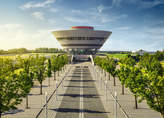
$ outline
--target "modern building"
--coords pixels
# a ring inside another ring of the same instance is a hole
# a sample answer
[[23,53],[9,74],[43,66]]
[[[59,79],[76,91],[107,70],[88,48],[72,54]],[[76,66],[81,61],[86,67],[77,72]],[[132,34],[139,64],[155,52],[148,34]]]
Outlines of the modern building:
[[94,27],[88,26],[72,26],[70,30],[66,30],[54,31],[52,32],[55,37],[61,45],[62,46],[64,50],[68,51],[74,54],[94,54],[96,53],[98,49],[100,49],[111,34],[113,32],[108,31],[96,30],[94,30]]

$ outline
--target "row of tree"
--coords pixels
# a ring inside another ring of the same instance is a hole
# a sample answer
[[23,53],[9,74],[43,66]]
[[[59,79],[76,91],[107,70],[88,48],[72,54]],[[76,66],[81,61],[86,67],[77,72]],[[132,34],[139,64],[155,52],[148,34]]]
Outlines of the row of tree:
[[0,50],[0,54],[16,54],[31,53],[63,53],[65,52],[61,49],[55,48],[37,48],[33,50],[31,50],[24,48],[17,48],[13,49],[5,50]]
[[46,59],[46,57],[37,55],[36,56],[25,58],[19,57],[14,60],[12,59],[4,58],[0,58],[0,117],[3,112],[13,109],[15,109],[18,104],[20,104],[24,96],[25,98],[26,96],[26,108],[28,108],[28,95],[30,91],[34,84],[34,80],[38,80],[38,81],[40,84],[40,94],[42,94],[42,84],[46,77],[51,77],[51,73],[52,71],[55,73],[63,69],[64,65],[68,63],[68,59],[66,55],[56,56],[55,55],[50,58]]
[[146,54],[142,56],[140,56],[139,62],[136,62],[133,58],[129,56],[129,57],[119,60],[118,62],[113,59],[109,58],[104,58],[96,57],[94,61],[95,61],[95,64],[99,66],[103,69],[110,73],[113,76],[114,80],[114,87],[116,84],[115,79],[116,75],[121,82],[122,86],[122,94],[124,94],[124,86],[128,88],[133,94],[135,98],[135,107],[138,108],[137,101],[141,102],[142,100],[146,100],[147,103],[149,107],[161,113],[162,117],[164,117],[164,69],[160,63],[159,59],[156,55],[152,55]]

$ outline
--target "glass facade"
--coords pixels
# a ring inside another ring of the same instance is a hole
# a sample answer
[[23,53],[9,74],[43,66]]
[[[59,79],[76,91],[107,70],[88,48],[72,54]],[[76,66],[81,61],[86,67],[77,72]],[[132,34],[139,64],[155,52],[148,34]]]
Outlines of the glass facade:
[[80,49],[71,49],[70,48],[69,53],[76,55],[85,55],[96,54],[97,50],[98,49],[82,49],[78,48]]
[[103,37],[59,37],[61,38],[57,38],[57,40],[105,40],[105,38]]

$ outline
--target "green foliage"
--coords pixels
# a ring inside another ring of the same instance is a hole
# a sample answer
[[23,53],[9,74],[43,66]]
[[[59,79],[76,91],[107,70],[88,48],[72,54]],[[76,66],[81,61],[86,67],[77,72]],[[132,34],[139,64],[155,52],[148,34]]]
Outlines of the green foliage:
[[52,72],[51,71],[51,59],[48,59],[47,68],[47,76],[50,77],[51,77]]
[[[25,97],[27,98],[28,93],[30,92],[31,88],[33,85],[33,80],[34,78],[38,80],[41,86],[40,92],[42,95],[42,83],[45,78],[47,75],[50,76],[52,66],[51,65],[51,61],[49,58],[47,63],[46,65],[46,61],[47,59],[45,57],[36,55],[35,57],[30,57],[32,56],[25,58],[17,57],[15,60],[7,58],[0,58],[0,116],[1,114],[1,113],[7,111],[11,109],[16,109],[16,106],[21,103],[21,102],[24,96]],[[57,63],[61,63],[57,65],[61,66],[57,68],[56,71],[60,69],[66,64],[68,63],[68,57],[65,55],[61,55],[61,57],[60,55],[56,61],[56,57],[54,61]]]
[[157,51],[155,54],[155,57],[160,61],[164,60],[164,49],[163,51],[159,52],[161,51]]
[[40,94],[42,94],[42,83],[45,79],[46,75],[47,76],[46,72],[47,74],[46,70],[47,72],[46,67],[45,63],[46,59],[45,57],[36,55],[35,62],[35,66],[33,67],[34,73],[34,78],[37,79],[40,84]]
[[[134,94],[135,98],[135,102],[136,101],[138,100],[136,98],[139,97],[141,102],[144,98],[146,100],[148,105],[153,109],[161,113],[161,114],[164,118],[164,69],[159,61],[162,57],[160,52],[158,52],[154,55],[150,55],[147,53],[146,53],[142,56],[140,56],[138,57],[140,61],[138,63],[130,56],[126,58],[119,60],[119,69],[116,71],[116,64],[114,60],[109,58],[104,58],[96,57],[94,60],[95,64],[99,66],[103,69],[110,73],[114,77],[116,72],[122,84],[124,87],[124,85]],[[137,107],[137,102],[136,103],[136,109]]]
[[140,70],[141,70],[144,82],[142,83],[143,85],[143,87],[141,91],[139,91],[139,94],[145,99],[146,99],[148,105],[153,109],[159,112],[164,116],[164,69],[158,60],[154,55],[144,55],[146,56],[142,57],[142,61],[139,64]]
[[[124,86],[126,81],[129,81],[130,83],[130,80],[127,80],[131,72],[131,68],[133,68],[135,64],[136,63],[134,59],[130,57],[127,58],[123,59],[122,59],[118,62],[120,63],[118,63],[120,68],[117,70],[117,75],[119,79],[120,80],[123,87],[122,86],[123,91],[122,89],[122,94],[124,94]],[[127,85],[126,83],[126,87],[129,87]]]
[[58,55],[58,56],[53,55],[51,58],[51,62],[52,66],[51,67],[53,68],[51,68],[54,73],[54,80],[55,78],[55,72],[61,70],[61,69],[64,65],[68,63],[68,57],[65,55],[60,55],[62,56]]
[[8,111],[8,110],[12,109],[16,109],[16,106],[18,103],[19,105],[22,100],[22,98],[20,97],[24,96],[24,93],[21,87],[20,83],[21,81],[19,77],[17,77],[17,75],[13,73],[11,73],[7,76],[0,76],[0,87],[1,85],[0,90],[0,112]]
[[163,75],[164,69],[163,69],[161,64],[158,60],[154,55],[144,55],[141,59],[140,63],[139,61],[139,65],[142,69],[143,68],[147,71],[151,71],[151,72],[155,71],[158,72],[159,75]]
[[146,100],[148,105],[153,109],[159,112],[164,116],[164,70],[162,67],[162,66],[158,60],[155,55],[144,54],[141,58],[139,63],[136,66],[133,60],[132,62],[132,59],[120,60],[119,66],[120,64],[120,68],[118,71],[118,76],[121,81],[122,84],[126,84],[124,85],[129,88],[132,93],[136,96],[140,97],[141,98],[140,101],[144,99]]
[[117,62],[112,58],[104,58],[96,57],[94,60],[95,64],[99,66],[106,71],[112,75],[114,80],[114,87],[116,85],[115,81],[115,77],[117,73],[116,68]]

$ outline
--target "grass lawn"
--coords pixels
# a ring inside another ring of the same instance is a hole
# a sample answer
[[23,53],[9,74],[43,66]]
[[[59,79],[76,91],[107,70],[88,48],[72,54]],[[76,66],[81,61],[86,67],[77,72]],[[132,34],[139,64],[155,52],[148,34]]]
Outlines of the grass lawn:
[[127,57],[128,54],[107,54],[108,57],[115,58],[119,59]]
[[13,58],[14,59],[18,56],[24,57],[25,59],[25,57],[34,56],[37,54],[39,54],[39,56],[50,56],[60,54],[58,53],[27,53],[25,54],[10,54],[0,55],[0,58]]

